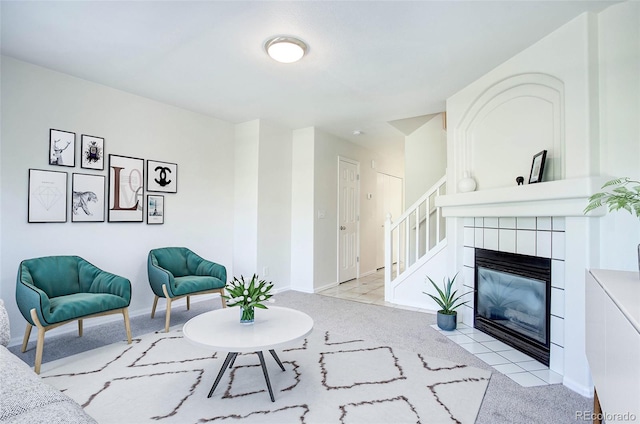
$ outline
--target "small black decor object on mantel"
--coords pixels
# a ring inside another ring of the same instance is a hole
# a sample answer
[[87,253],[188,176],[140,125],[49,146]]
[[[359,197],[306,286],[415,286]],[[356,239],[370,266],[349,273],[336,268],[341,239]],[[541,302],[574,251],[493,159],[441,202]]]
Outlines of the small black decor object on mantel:
[[523,185],[524,183],[524,177],[522,176],[518,176],[516,179],[517,185]]

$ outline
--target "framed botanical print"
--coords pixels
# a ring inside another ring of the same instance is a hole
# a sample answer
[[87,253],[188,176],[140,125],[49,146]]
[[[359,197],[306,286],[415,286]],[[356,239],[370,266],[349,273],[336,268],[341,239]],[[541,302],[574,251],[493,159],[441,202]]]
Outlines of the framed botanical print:
[[72,185],[71,222],[105,222],[105,176],[74,173],[72,175]]
[[81,167],[87,169],[104,170],[104,138],[82,134],[81,137]]
[[173,163],[162,162],[151,160],[147,160],[147,191],[152,192],[156,192],[177,193],[177,164]]
[[58,171],[50,171],[35,169],[29,169],[29,173],[28,214],[28,223],[63,223],[67,221],[67,210],[66,206],[67,198],[67,173]]
[[147,195],[147,224],[164,224],[164,196],[160,195]]
[[75,133],[56,129],[50,129],[49,152],[49,164],[52,165],[75,167]]
[[115,155],[109,154],[109,179],[108,222],[143,222],[143,203],[144,159]]

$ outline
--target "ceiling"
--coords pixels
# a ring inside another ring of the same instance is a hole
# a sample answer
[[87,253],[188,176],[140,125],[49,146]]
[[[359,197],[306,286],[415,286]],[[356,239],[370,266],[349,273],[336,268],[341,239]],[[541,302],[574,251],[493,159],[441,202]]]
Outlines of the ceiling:
[[[2,54],[95,82],[235,123],[259,118],[293,129],[315,126],[334,135],[380,151],[403,146],[405,128],[418,121],[409,119],[444,111],[446,98],[586,10],[599,11],[613,3],[609,1],[473,1],[294,1],[1,1],[1,50]],[[309,44],[308,55],[296,64],[280,64],[267,57],[262,45],[273,35],[295,35]],[[360,136],[352,136],[354,129],[365,132]]]

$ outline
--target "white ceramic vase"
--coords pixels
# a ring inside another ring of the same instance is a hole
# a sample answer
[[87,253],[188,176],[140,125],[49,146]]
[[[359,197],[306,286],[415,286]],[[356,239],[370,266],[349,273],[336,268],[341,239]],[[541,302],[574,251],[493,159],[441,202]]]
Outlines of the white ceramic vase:
[[464,172],[464,178],[458,181],[457,187],[459,192],[463,193],[475,191],[476,187],[476,181],[470,176],[468,172]]

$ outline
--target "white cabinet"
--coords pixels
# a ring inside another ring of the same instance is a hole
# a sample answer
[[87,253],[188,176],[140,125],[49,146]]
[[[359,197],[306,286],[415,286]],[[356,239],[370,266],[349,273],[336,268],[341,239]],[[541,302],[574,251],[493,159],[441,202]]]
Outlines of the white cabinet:
[[609,416],[609,421],[621,421],[624,414],[628,417],[635,416],[636,420],[640,419],[640,280],[638,273],[606,270],[590,270],[586,277],[586,352],[593,380],[605,419]]

